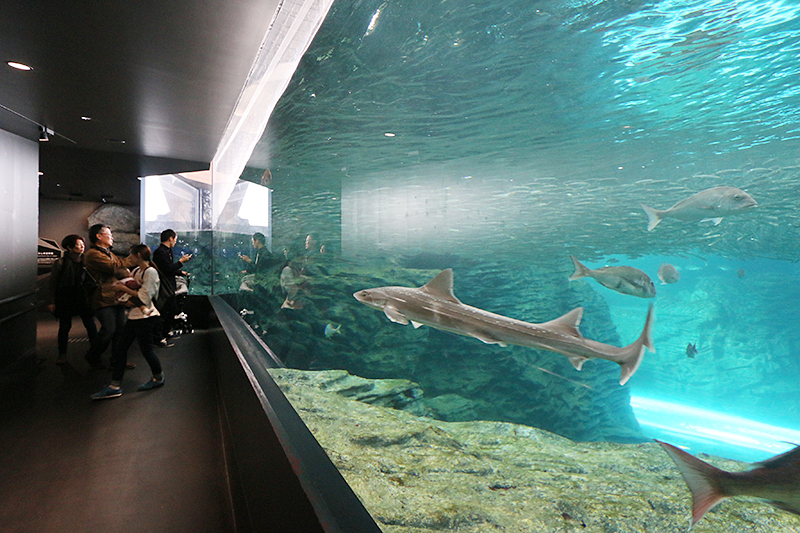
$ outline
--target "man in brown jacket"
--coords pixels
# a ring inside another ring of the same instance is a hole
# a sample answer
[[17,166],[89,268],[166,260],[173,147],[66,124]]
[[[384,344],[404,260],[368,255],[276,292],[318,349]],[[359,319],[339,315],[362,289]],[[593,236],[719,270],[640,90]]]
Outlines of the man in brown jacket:
[[98,287],[93,296],[92,307],[101,327],[95,339],[85,357],[88,363],[95,368],[102,368],[101,355],[111,343],[112,351],[126,322],[125,307],[116,301],[116,291],[112,286],[115,281],[114,272],[117,268],[130,266],[128,261],[117,256],[110,249],[114,243],[111,228],[103,224],[95,224],[89,230],[89,238],[91,245],[84,255],[84,266],[98,283]]

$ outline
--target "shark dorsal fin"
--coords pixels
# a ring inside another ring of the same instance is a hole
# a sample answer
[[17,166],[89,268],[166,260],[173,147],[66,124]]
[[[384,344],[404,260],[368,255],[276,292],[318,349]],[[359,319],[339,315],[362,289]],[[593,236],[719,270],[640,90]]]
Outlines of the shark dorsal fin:
[[582,337],[578,329],[582,318],[583,310],[581,306],[553,320],[540,325],[566,335],[573,336]]
[[425,285],[419,288],[422,290],[436,297],[461,305],[464,305],[454,296],[453,289],[453,271],[449,267],[441,272]]

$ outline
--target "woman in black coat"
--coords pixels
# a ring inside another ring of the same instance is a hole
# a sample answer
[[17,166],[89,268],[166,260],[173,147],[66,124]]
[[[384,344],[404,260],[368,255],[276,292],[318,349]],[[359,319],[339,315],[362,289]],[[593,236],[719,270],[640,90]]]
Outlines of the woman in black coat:
[[91,344],[97,334],[97,330],[89,299],[83,286],[83,271],[82,258],[85,247],[85,240],[78,235],[72,234],[64,237],[60,245],[65,251],[63,257],[56,262],[53,266],[50,279],[50,286],[54,299],[54,304],[51,309],[59,320],[58,341],[58,356],[55,364],[66,364],[66,360],[68,338],[74,316],[80,316],[86,330]]

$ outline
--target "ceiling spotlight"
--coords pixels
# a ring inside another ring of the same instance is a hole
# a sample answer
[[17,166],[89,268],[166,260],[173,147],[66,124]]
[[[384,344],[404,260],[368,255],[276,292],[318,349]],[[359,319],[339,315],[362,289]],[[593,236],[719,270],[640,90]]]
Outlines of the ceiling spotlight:
[[7,61],[7,65],[18,70],[26,71],[30,71],[34,69],[31,66],[17,62],[11,61]]
[[39,137],[39,141],[41,142],[45,142],[49,141],[49,130],[45,127],[43,126],[39,126],[39,130],[40,132]]

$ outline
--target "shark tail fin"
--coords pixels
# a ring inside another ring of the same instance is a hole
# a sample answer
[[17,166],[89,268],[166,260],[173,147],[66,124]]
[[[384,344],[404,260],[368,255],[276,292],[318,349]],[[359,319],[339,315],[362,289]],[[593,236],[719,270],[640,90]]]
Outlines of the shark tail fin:
[[672,445],[656,440],[673,460],[691,492],[693,501],[692,520],[693,527],[702,517],[707,512],[729,495],[725,489],[721,480],[725,477],[725,472],[696,458],[684,451]]
[[662,212],[656,209],[650,207],[644,204],[639,204],[648,216],[648,231],[652,231],[662,220]]
[[646,347],[655,353],[655,350],[651,334],[653,319],[653,305],[652,302],[649,306],[645,324],[641,334],[637,340],[626,348],[627,354],[617,361],[621,367],[620,385],[624,385],[637,370],[643,357]]
[[571,260],[572,260],[575,267],[575,272],[569,277],[569,281],[571,281],[585,277],[591,277],[591,271],[585,266],[578,261],[576,257],[570,256]]

